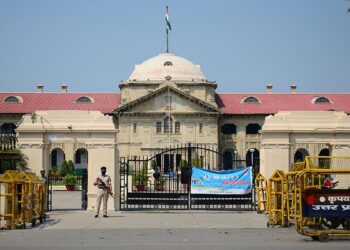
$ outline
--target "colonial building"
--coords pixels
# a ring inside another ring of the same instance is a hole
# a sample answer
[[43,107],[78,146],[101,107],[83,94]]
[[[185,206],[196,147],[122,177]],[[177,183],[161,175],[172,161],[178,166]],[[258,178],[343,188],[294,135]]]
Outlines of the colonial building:
[[[273,93],[273,85],[267,85],[266,93],[229,94],[216,92],[217,83],[207,79],[199,66],[183,58],[171,53],[162,53],[136,66],[128,79],[120,83],[120,93],[69,93],[67,85],[61,85],[61,93],[45,93],[43,85],[37,85],[37,93],[0,93],[0,118],[2,147],[6,147],[9,134],[16,134],[18,148],[29,157],[29,167],[37,173],[43,168],[47,170],[56,165],[59,166],[63,159],[72,160],[77,167],[88,168],[90,185],[99,170],[99,166],[106,165],[114,178],[115,187],[118,187],[118,157],[133,157],[154,155],[162,149],[171,146],[190,143],[214,147],[223,157],[221,168],[228,169],[235,167],[234,160],[246,160],[248,165],[260,163],[260,170],[267,175],[275,168],[287,169],[294,161],[301,160],[307,155],[332,154],[334,148],[342,147],[341,154],[349,155],[350,140],[344,139],[349,137],[350,94],[337,94],[325,93],[303,94],[297,93],[297,86],[292,84],[290,93]],[[95,191],[91,184],[88,190],[90,201],[88,206],[92,209]],[[182,157],[168,156],[170,159],[158,159],[175,165]],[[342,120],[342,125],[333,123]],[[322,125],[328,121],[333,121],[327,125]],[[110,208],[118,206],[110,203]],[[310,113],[298,113],[306,110]]]

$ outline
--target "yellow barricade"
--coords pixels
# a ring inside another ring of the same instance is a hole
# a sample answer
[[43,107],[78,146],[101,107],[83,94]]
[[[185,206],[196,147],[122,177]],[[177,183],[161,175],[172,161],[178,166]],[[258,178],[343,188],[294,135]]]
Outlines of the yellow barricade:
[[0,228],[8,229],[21,228],[26,228],[26,222],[31,222],[34,227],[37,220],[43,221],[45,209],[44,201],[45,194],[42,192],[46,192],[44,183],[33,173],[7,170],[0,178]]
[[24,206],[25,222],[32,223],[32,227],[36,225],[36,221],[39,220],[42,224],[44,217],[44,203],[43,194],[45,183],[40,180],[34,173],[22,172],[21,177],[25,182],[25,192],[26,196],[24,202]]
[[258,211],[258,213],[266,213],[268,212],[268,208],[267,193],[268,193],[267,186],[267,181],[265,177],[260,173],[256,176],[255,181],[255,191],[257,203]]
[[0,180],[0,228],[7,229],[21,228],[25,228],[24,217],[24,202],[25,192],[24,181],[19,178],[20,172],[7,170],[1,177]]
[[279,225],[286,226],[287,224],[286,208],[285,181],[285,176],[284,172],[280,170],[276,170],[268,181],[268,195],[267,197],[268,205],[267,205],[269,213],[267,225],[268,227],[273,226]]

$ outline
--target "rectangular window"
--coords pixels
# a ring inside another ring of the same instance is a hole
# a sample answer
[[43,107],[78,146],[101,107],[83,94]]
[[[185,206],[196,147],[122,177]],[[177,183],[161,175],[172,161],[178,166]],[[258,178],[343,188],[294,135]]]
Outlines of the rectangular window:
[[175,133],[180,133],[180,122],[175,122]]
[[173,133],[173,119],[170,117],[166,117],[164,120],[164,133]]
[[156,133],[161,133],[162,131],[162,122],[156,122]]
[[133,123],[133,133],[136,133],[137,129],[137,123]]
[[203,132],[203,123],[199,123],[199,133],[202,134]]

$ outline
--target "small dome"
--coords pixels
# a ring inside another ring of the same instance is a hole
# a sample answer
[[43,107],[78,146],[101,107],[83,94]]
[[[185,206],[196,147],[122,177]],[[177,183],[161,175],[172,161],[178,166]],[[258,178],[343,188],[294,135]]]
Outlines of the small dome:
[[201,70],[199,65],[196,65],[184,58],[177,56],[172,53],[161,53],[159,55],[149,59],[139,65],[136,65],[134,70],[130,76],[128,80],[147,81],[158,80],[197,81],[201,81],[205,80],[205,77]]

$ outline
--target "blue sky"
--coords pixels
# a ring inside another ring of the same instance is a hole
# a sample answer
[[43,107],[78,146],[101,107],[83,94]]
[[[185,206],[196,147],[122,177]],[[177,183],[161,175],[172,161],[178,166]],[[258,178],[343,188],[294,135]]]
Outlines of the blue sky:
[[[350,3],[344,0],[216,0],[168,0],[170,20],[173,28],[170,35],[170,50],[200,65],[208,80],[215,80],[218,84],[218,92],[265,92],[265,86],[269,83],[274,84],[274,92],[288,92],[290,84],[297,84],[299,92],[350,92],[350,14],[346,14]],[[59,91],[59,86],[64,83],[68,85],[71,92],[118,92],[120,80],[127,79],[135,65],[165,50],[165,0],[20,0],[0,0],[0,91],[35,91],[35,86],[39,83],[45,85],[45,91]]]

